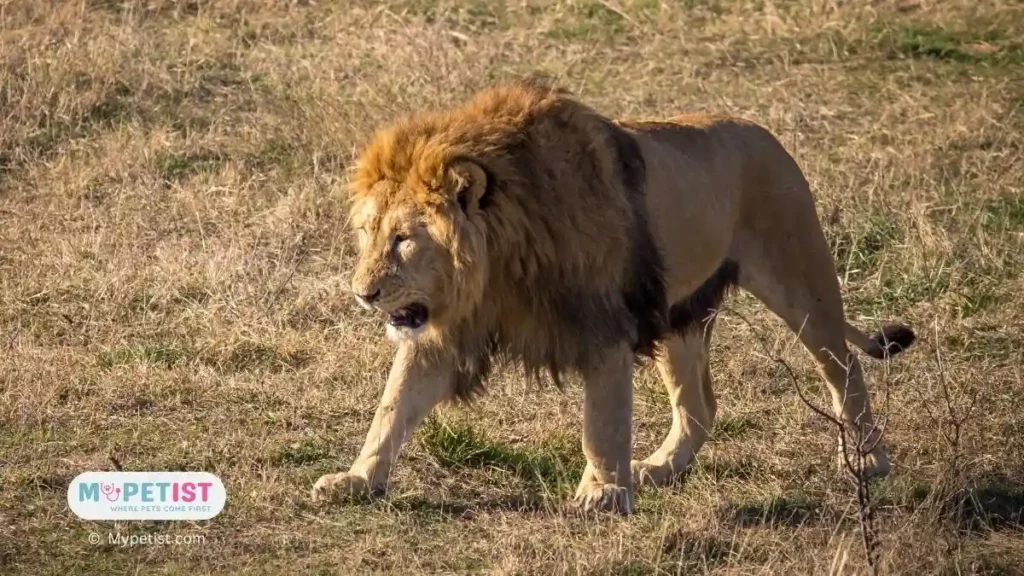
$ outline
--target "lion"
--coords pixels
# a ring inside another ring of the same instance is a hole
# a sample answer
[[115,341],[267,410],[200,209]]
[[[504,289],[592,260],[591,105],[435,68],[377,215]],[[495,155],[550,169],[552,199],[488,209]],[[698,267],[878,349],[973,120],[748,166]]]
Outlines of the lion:
[[[530,79],[487,87],[454,108],[410,115],[376,132],[357,159],[349,187],[349,224],[357,236],[358,256],[350,287],[359,304],[386,317],[386,333],[398,349],[364,446],[348,471],[321,476],[312,489],[313,500],[326,501],[383,494],[400,449],[433,408],[447,401],[468,400],[481,393],[494,360],[517,362],[532,376],[548,371],[557,385],[565,373],[580,377],[583,389],[582,447],[587,463],[574,500],[585,511],[633,512],[636,485],[666,485],[687,469],[712,427],[717,410],[708,358],[715,313],[735,286],[752,294],[789,325],[815,360],[830,391],[835,415],[870,442],[878,436],[861,367],[846,341],[875,358],[885,359],[910,346],[916,337],[907,325],[889,324],[871,338],[847,322],[834,264],[809,187],[798,165],[768,129],[731,116],[685,115],[661,121],[625,121],[605,117],[564,90]],[[642,357],[652,358],[667,390],[674,420],[662,446],[644,460],[632,460],[632,372]],[[878,442],[867,456],[867,475],[888,475],[891,462]]]

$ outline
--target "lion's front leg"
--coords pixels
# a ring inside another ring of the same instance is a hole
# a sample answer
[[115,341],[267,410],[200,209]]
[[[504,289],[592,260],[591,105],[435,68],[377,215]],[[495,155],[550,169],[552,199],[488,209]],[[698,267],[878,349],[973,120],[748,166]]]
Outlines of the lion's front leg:
[[631,475],[632,385],[633,354],[628,346],[620,345],[610,350],[603,360],[584,372],[584,400],[583,449],[588,462],[576,494],[576,501],[586,510],[610,511],[628,514],[634,510],[634,492]]
[[322,476],[313,487],[312,496],[315,501],[323,501],[361,497],[386,491],[391,470],[403,444],[409,440],[414,430],[439,403],[451,397],[454,383],[454,367],[447,359],[435,358],[433,354],[418,353],[413,343],[402,343],[396,355],[381,400],[361,451],[349,471]]

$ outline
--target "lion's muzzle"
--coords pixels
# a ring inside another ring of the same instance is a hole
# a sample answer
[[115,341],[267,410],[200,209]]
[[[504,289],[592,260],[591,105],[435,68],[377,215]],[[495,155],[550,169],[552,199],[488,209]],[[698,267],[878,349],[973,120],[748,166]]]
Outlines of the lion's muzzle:
[[373,310],[374,308],[373,304],[380,296],[382,290],[378,289],[373,292],[368,294],[362,294],[356,293],[355,297],[358,303],[364,308],[368,310]]

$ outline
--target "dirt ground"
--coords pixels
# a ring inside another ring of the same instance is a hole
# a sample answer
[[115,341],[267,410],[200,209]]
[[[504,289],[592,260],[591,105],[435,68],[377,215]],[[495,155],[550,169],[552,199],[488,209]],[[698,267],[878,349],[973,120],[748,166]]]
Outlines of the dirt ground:
[[[766,0],[433,2],[0,0],[0,574],[398,573],[595,574],[868,574],[854,485],[835,473],[834,429],[802,403],[779,358],[791,365],[803,390],[821,406],[827,396],[809,358],[777,319],[749,296],[737,294],[719,320],[712,361],[721,415],[690,473],[671,489],[640,490],[637,515],[582,519],[567,506],[580,466],[580,387],[527,387],[519,371],[501,371],[476,406],[445,408],[428,421],[404,452],[387,499],[321,508],[308,499],[312,483],[323,473],[345,469],[362,444],[393,352],[379,318],[362,311],[345,291],[354,256],[341,201],[347,166],[373,130],[402,113],[451,104],[493,81],[542,72],[609,116],[656,117],[691,111],[728,112],[762,123],[776,134],[805,170],[834,251],[851,321],[869,332],[891,319],[911,323],[921,339],[891,363],[863,359],[894,462],[893,475],[871,484],[873,562],[883,574],[1024,574],[1024,334],[1024,6],[1012,0]],[[204,522],[86,522],[67,509],[67,484],[81,471],[114,469],[205,470],[222,478],[229,500],[221,515]],[[635,447],[641,455],[658,446],[672,419],[654,368],[646,364],[636,373]],[[109,535],[169,535],[172,545],[111,545]]]

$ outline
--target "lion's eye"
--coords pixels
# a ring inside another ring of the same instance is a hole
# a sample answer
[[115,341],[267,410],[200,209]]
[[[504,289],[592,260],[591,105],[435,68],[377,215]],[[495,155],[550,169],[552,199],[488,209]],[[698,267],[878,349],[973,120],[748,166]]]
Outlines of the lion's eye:
[[401,234],[396,234],[393,238],[392,245],[392,249],[397,250],[402,244],[408,240],[408,236]]

